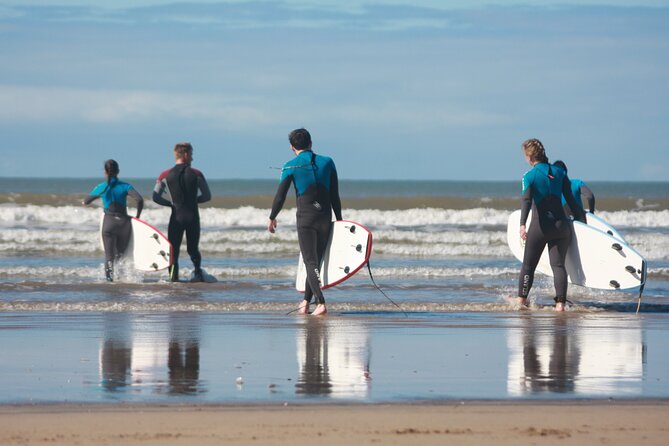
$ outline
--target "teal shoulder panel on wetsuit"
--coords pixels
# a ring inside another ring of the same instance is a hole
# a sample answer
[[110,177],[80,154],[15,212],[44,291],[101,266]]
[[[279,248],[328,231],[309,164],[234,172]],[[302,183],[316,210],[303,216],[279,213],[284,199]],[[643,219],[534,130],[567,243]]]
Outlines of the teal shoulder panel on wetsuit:
[[323,185],[326,189],[330,189],[330,181],[332,173],[335,169],[334,163],[330,157],[320,155],[316,155],[309,151],[304,151],[294,158],[284,164],[280,182],[283,182],[287,177],[292,176],[298,197],[302,195],[313,185],[317,183]]
[[532,169],[525,174],[523,178],[523,193],[531,186],[533,190],[533,201],[537,205],[550,195],[561,197],[562,193],[562,184],[566,173],[562,168],[546,163],[540,163],[535,165]]
[[110,183],[104,182],[101,183],[96,186],[91,193],[91,195],[100,196],[102,200],[104,209],[108,209],[112,203],[116,203],[123,207],[127,207],[127,199],[128,191],[134,188],[130,184],[120,181],[117,179],[112,179]]

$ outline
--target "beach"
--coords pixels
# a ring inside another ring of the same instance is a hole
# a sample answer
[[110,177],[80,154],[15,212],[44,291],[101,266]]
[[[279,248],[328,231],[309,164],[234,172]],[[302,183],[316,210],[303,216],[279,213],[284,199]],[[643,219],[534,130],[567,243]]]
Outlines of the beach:
[[[648,261],[648,279],[637,315],[638,290],[597,290],[570,286],[568,311],[560,315],[552,310],[552,278],[537,274],[528,310],[519,310],[506,300],[517,288],[519,265],[506,244],[506,223],[517,199],[517,184],[437,182],[355,184],[344,191],[345,217],[362,223],[374,233],[370,270],[326,291],[329,314],[324,318],[292,314],[300,300],[294,282],[297,260],[294,208],[283,210],[277,235],[269,236],[265,225],[274,182],[211,182],[219,204],[202,208],[202,264],[213,283],[168,283],[164,271],[141,273],[121,263],[115,283],[104,282],[99,234],[100,210],[77,206],[87,180],[55,180],[51,182],[0,183],[0,332],[3,342],[0,388],[0,444],[219,444],[223,441],[239,444],[323,443],[456,444],[660,444],[666,437],[665,419],[669,400],[669,323],[669,213],[665,199],[669,186],[598,184],[603,208],[598,214],[612,224]],[[164,232],[170,212],[148,203],[142,217]],[[185,251],[182,257],[184,279],[191,271]]]
[[463,402],[435,405],[327,406],[270,407],[264,406],[231,407],[227,406],[190,406],[168,407],[142,406],[85,407],[74,406],[4,407],[0,409],[0,442],[5,445],[57,444],[61,445],[106,444],[140,445],[147,444],[243,444],[285,444],[298,445],[382,444],[405,445],[424,444],[501,445],[531,444],[544,445],[575,445],[590,444],[627,445],[632,444],[665,445],[668,428],[666,424],[669,406],[666,402],[641,402],[626,403],[593,402],[526,404]]

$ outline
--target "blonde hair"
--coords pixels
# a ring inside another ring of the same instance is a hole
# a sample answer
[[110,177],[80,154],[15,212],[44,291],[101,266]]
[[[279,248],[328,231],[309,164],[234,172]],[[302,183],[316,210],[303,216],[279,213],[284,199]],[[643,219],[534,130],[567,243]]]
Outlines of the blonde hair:
[[175,145],[174,150],[175,158],[180,159],[178,158],[182,158],[188,153],[192,153],[193,149],[192,145],[188,142],[180,142]]
[[524,152],[529,158],[531,162],[548,162],[548,159],[545,153],[545,149],[542,143],[537,139],[532,138],[527,140],[522,143],[522,147]]

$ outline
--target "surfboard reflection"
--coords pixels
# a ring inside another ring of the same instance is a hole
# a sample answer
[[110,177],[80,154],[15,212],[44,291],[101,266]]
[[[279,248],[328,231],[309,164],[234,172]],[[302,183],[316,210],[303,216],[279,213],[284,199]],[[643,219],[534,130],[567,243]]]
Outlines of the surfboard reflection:
[[352,320],[340,320],[320,318],[306,318],[296,332],[299,377],[296,386],[296,395],[329,396],[335,398],[361,399],[368,396],[371,382],[370,369],[370,344],[369,333],[364,325]]
[[616,395],[634,395],[642,392],[644,342],[640,326],[632,320],[626,321],[624,328],[608,326],[604,320],[573,317],[539,317],[529,315],[521,319],[521,330],[510,330],[507,339],[509,354],[507,389],[510,395],[543,394],[561,394],[589,396]]
[[139,315],[124,313],[106,313],[104,317],[104,334],[100,352],[100,378],[101,386],[107,393],[122,392],[179,395],[190,395],[199,393],[204,391],[199,375],[200,369],[199,328],[198,314],[192,313],[175,313],[167,315]]

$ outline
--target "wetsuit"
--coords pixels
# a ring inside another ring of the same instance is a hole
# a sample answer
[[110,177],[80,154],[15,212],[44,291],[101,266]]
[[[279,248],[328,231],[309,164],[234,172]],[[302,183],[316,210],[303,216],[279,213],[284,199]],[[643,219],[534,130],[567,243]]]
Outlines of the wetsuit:
[[198,204],[211,200],[211,193],[203,174],[186,163],[180,163],[160,174],[153,192],[153,201],[164,206],[170,206],[172,210],[168,227],[168,238],[173,247],[173,264],[170,270],[170,280],[178,282],[178,261],[180,248],[185,231],[187,240],[187,251],[194,265],[196,277],[201,277],[201,255],[199,251],[200,223]]
[[114,177],[108,182],[103,182],[97,185],[83,201],[86,206],[98,198],[102,198],[104,211],[102,230],[102,237],[105,253],[105,271],[107,280],[113,281],[113,263],[123,255],[128,245],[131,233],[131,222],[127,212],[127,195],[132,196],[137,202],[137,217],[139,217],[143,208],[144,199],[130,184],[120,181]]
[[342,220],[341,205],[338,188],[338,179],[335,164],[331,158],[315,154],[311,151],[305,150],[284,165],[278,189],[276,193],[269,218],[274,221],[282,208],[291,185],[294,185],[297,197],[297,228],[299,245],[307,273],[304,298],[308,303],[314,295],[318,304],[324,304],[324,299],[320,285],[320,264],[324,254],[332,226],[332,212],[334,211],[337,220]]
[[[570,179],[571,184],[571,188],[572,194],[580,208],[585,209],[583,205],[582,196],[587,200],[589,212],[594,214],[595,210],[595,197],[593,193],[583,181],[579,179]],[[566,214],[570,217],[572,215],[571,210],[568,205],[564,196],[562,198],[562,204]]]
[[525,225],[531,208],[532,211],[532,223],[527,231],[527,236],[522,267],[520,272],[518,296],[526,298],[532,286],[535,270],[544,249],[548,245],[550,262],[554,277],[554,284],[556,293],[555,301],[565,303],[567,295],[567,273],[565,267],[565,259],[572,235],[572,229],[568,219],[565,214],[561,202],[561,196],[564,196],[576,219],[585,222],[585,216],[573,197],[568,176],[563,168],[547,163],[539,163],[526,173],[523,179],[523,196],[521,202],[521,215],[520,224]]

